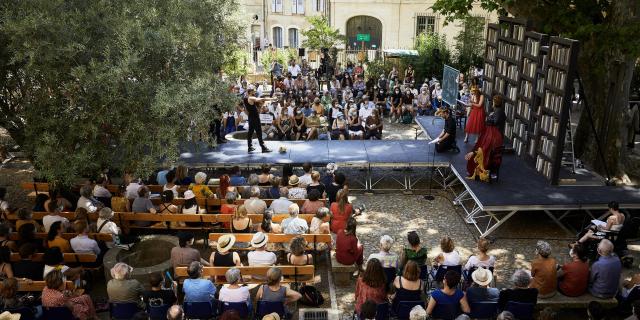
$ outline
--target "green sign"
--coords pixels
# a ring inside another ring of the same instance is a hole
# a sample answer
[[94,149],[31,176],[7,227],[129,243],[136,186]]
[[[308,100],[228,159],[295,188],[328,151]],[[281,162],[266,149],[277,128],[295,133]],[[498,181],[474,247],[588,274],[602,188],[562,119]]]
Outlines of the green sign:
[[356,37],[357,41],[360,41],[369,42],[371,37],[370,38],[370,34],[357,34]]

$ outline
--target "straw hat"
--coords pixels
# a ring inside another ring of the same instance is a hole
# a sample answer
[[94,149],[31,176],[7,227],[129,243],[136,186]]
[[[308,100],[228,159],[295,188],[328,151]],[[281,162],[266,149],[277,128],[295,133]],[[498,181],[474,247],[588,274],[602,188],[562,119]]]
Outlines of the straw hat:
[[[0,314],[0,320],[19,320],[21,316],[22,315],[18,313],[14,314],[9,313],[11,312],[6,311]],[[279,320],[278,318],[277,320]]]
[[186,191],[185,191],[184,195],[184,199],[187,200],[195,198],[195,195],[193,191],[189,190],[188,190]]
[[262,320],[280,320],[280,317],[278,313],[274,312],[275,313],[268,314],[264,316],[263,316]]
[[481,286],[486,286],[490,284],[492,282],[493,278],[492,272],[484,268],[481,267],[477,269],[472,273],[472,278],[475,283]]
[[262,232],[258,232],[254,234],[250,243],[253,248],[260,248],[265,246],[268,242],[268,236]]
[[291,186],[293,186],[299,184],[299,179],[297,175],[291,175],[289,178],[288,184]]
[[227,234],[220,236],[217,242],[217,248],[218,252],[222,252],[223,253],[229,251],[233,246],[236,240],[235,236],[231,234]]

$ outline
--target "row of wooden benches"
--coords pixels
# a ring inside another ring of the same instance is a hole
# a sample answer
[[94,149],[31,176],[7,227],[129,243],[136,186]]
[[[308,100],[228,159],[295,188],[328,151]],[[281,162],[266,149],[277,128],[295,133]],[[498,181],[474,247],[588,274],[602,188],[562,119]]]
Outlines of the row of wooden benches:
[[[282,273],[283,277],[282,282],[300,282],[304,280],[308,280],[314,276],[315,270],[314,265],[294,266],[277,266]],[[239,269],[243,278],[243,283],[250,283],[259,284],[265,282],[266,275],[271,266],[243,266],[239,267],[234,267]],[[226,271],[232,267],[203,267],[202,276],[205,277],[215,278],[217,283],[221,284],[225,283],[224,278]],[[175,270],[175,276],[178,278],[183,278],[188,277],[187,267],[177,267]]]

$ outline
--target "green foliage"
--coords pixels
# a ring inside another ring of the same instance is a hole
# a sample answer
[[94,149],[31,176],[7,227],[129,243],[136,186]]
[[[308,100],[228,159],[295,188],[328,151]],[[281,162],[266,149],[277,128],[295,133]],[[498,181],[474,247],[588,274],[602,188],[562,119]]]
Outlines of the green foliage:
[[452,55],[446,41],[446,37],[436,32],[432,33],[423,33],[419,35],[416,41],[415,49],[418,51],[418,57],[407,57],[402,59],[405,66],[410,63],[412,64],[415,70],[415,75],[416,81],[421,81],[426,78],[437,77],[435,78],[441,79],[443,74],[444,64],[452,65]]
[[263,67],[265,72],[269,73],[271,69],[271,65],[274,59],[277,59],[279,63],[283,66],[285,71],[288,65],[289,61],[297,59],[298,55],[297,49],[293,48],[287,49],[271,49],[264,51],[260,59],[260,62]]
[[306,18],[311,27],[302,31],[302,35],[307,38],[302,43],[303,47],[314,49],[329,48],[337,46],[345,42],[345,36],[340,34],[339,30],[331,27],[327,18],[323,16],[311,16]]
[[366,61],[366,72],[367,78],[373,78],[377,83],[377,81],[380,77],[381,74],[389,75],[388,74],[391,70],[391,65],[386,65],[382,59],[376,59],[372,61]]
[[466,74],[469,69],[473,66],[478,65],[482,66],[482,61],[484,53],[484,47],[485,43],[484,38],[484,18],[480,17],[468,16],[462,20],[462,31],[458,33],[455,38],[455,67],[461,72]]
[[241,76],[249,73],[249,66],[251,62],[250,54],[247,50],[241,49],[237,49],[227,56],[224,63],[223,67],[224,73],[228,75],[232,78],[237,78]]
[[[18,132],[19,142],[31,157],[41,176],[69,185],[78,177],[94,175],[102,168],[108,167],[115,171],[130,171],[142,176],[148,175],[161,161],[172,162],[178,158],[178,144],[187,137],[189,129],[196,130],[207,127],[210,121],[233,106],[233,99],[225,82],[216,74],[236,51],[241,31],[235,16],[237,2],[230,0],[207,0],[199,1],[165,0],[112,1],[106,0],[36,0],[30,1],[8,0],[0,3],[0,64],[3,93],[0,97],[2,107],[11,106],[24,125]],[[9,117],[1,116],[0,125],[6,126]]]

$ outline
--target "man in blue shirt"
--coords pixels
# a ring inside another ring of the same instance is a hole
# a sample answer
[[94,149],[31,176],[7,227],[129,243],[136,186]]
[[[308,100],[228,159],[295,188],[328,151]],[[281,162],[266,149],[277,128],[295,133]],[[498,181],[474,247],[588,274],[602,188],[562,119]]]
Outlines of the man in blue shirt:
[[213,300],[216,292],[216,288],[210,280],[206,279],[201,279],[203,267],[200,261],[193,261],[188,268],[188,276],[190,277],[183,282],[184,301],[189,302],[209,302]]
[[245,178],[240,174],[240,170],[239,166],[235,166],[231,169],[230,184],[232,186],[243,186],[247,185],[247,182]]
[[592,266],[591,269],[589,283],[589,290],[592,295],[598,298],[606,299],[614,297],[618,290],[621,275],[622,267],[620,259],[613,253],[614,247],[611,241],[604,239],[600,241],[597,251],[600,257]]

